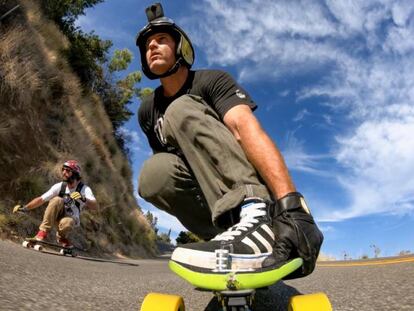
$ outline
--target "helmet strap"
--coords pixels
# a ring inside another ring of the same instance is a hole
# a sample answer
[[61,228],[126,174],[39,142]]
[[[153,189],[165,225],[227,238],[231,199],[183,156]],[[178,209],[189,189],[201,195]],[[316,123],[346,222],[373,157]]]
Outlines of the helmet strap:
[[176,62],[171,68],[164,73],[160,75],[157,75],[157,78],[162,78],[167,77],[177,72],[179,68],[180,67],[182,62],[181,63],[181,58],[176,61]]

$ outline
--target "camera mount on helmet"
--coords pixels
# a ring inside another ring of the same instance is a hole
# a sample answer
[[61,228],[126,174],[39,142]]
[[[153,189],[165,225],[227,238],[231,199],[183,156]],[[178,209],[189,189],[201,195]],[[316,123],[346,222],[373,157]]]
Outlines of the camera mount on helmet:
[[[175,23],[172,19],[164,16],[163,8],[160,3],[156,3],[146,8],[146,12],[148,23],[138,34],[136,40],[136,44],[140,50],[142,70],[145,75],[150,79],[156,79],[166,77],[176,72],[181,65],[191,68],[191,67],[194,62],[194,50],[190,40],[184,31],[179,27]],[[164,74],[159,75],[152,73],[148,65],[146,58],[146,41],[152,34],[163,32],[170,34],[174,39],[176,43],[176,63],[168,70]]]
[[145,11],[149,23],[155,19],[162,17],[164,17],[164,14],[162,6],[160,3],[156,3],[152,5],[148,6]]

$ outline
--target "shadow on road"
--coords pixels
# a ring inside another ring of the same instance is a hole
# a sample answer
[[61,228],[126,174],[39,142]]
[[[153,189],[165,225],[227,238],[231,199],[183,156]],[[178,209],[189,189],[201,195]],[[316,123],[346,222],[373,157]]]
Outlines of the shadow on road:
[[110,263],[120,265],[135,266],[139,266],[139,264],[130,262],[117,260],[105,259],[94,257],[79,255],[74,256],[66,255],[62,255],[58,252],[52,251],[46,249],[39,252],[43,254],[58,256],[63,257],[61,256],[68,257],[75,259],[92,261],[97,262]]

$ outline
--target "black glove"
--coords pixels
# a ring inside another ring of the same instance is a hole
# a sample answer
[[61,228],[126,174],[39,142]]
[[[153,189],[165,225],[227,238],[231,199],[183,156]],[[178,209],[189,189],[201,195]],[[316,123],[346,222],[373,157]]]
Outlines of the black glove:
[[298,257],[302,258],[304,262],[301,268],[300,268],[283,279],[290,279],[302,277],[311,273],[314,269],[323,239],[323,235],[317,226],[301,194],[297,192],[292,192],[277,201],[273,221],[273,228],[276,238],[275,246],[273,252],[276,262],[283,262]]
[[19,205],[14,206],[13,211],[13,213],[19,213],[17,212],[25,213],[29,211],[29,209],[25,206],[19,204]]

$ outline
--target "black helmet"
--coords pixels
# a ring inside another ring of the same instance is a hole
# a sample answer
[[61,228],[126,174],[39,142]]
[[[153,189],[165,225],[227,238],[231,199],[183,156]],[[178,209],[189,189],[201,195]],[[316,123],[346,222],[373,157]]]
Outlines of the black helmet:
[[[148,23],[138,34],[136,40],[136,44],[139,48],[141,56],[141,60],[142,70],[147,77],[151,80],[168,76],[176,72],[181,64],[185,65],[189,69],[194,62],[194,50],[190,40],[183,30],[175,24],[173,20],[164,16],[161,4],[157,3],[150,6],[146,10],[146,14],[148,19]],[[162,32],[170,34],[174,39],[176,43],[176,63],[166,72],[160,75],[157,75],[151,72],[146,60],[146,42],[149,36]]]

